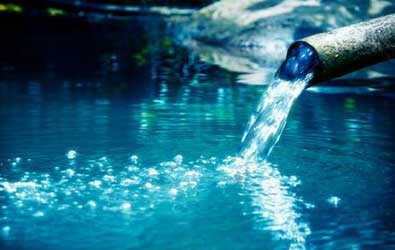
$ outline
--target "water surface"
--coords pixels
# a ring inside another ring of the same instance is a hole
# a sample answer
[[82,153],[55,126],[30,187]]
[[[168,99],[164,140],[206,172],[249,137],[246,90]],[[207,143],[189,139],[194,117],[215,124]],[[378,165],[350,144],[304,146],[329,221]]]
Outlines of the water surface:
[[244,127],[265,87],[236,84],[238,75],[201,62],[197,55],[175,45],[167,35],[164,22],[156,18],[142,18],[112,23],[81,20],[49,22],[38,18],[31,20],[15,19],[12,25],[1,25],[5,33],[0,54],[0,217],[0,245],[2,249],[291,249],[395,249],[394,207],[395,145],[394,140],[395,104],[390,92],[324,94],[320,92],[304,92],[294,104],[281,138],[264,165],[247,164],[236,157]]

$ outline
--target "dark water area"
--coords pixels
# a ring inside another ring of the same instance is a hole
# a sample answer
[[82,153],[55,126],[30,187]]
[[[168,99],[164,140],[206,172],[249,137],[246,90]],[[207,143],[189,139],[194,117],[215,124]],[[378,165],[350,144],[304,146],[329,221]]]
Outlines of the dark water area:
[[88,18],[65,18],[0,16],[0,249],[281,249],[395,249],[395,178],[395,104],[393,96],[387,92],[342,92],[329,94],[322,92],[305,91],[293,106],[281,139],[268,159],[269,166],[259,172],[241,173],[227,167],[226,157],[237,154],[245,124],[265,87],[238,84],[236,74],[202,62],[197,55],[175,44],[169,35],[165,20],[156,16],[114,20]]
[[[166,34],[163,20],[156,18],[139,18],[130,20],[112,23],[103,22],[93,23],[76,20],[59,21],[54,23],[39,19],[32,24],[30,19],[5,27],[8,33],[7,39],[3,40],[1,55],[3,81],[2,88],[2,102],[9,112],[10,107],[17,108],[16,112],[28,112],[30,115],[18,116],[26,122],[19,122],[20,127],[33,122],[31,115],[36,112],[37,133],[46,133],[48,128],[63,130],[70,139],[66,148],[72,146],[73,137],[81,139],[75,129],[90,136],[89,140],[84,140],[87,146],[94,140],[100,140],[95,131],[100,120],[107,126],[106,121],[115,124],[117,133],[101,139],[113,143],[126,143],[118,146],[129,150],[136,142],[137,131],[141,128],[145,130],[145,126],[155,126],[151,129],[159,133],[155,128],[161,128],[156,120],[164,113],[174,109],[176,116],[164,114],[168,120],[169,126],[173,126],[172,121],[182,120],[191,115],[187,103],[199,104],[203,97],[207,103],[207,112],[210,108],[210,103],[221,101],[217,94],[225,90],[218,86],[214,88],[206,75],[214,75],[218,80],[224,78],[226,82],[218,82],[222,87],[231,85],[232,74],[201,63],[195,55],[190,55],[184,50],[175,46],[171,39]],[[54,144],[37,142],[41,145],[26,143],[27,152],[34,148],[38,149],[46,146],[53,148]],[[214,112],[236,112],[236,106],[229,100],[230,105],[223,110],[218,107]],[[62,113],[70,118],[44,122],[40,119],[49,119]],[[188,126],[188,133],[196,133],[199,137],[207,134]],[[148,124],[129,124],[134,118]],[[43,107],[41,103],[52,103],[53,107]],[[103,111],[108,112],[101,120],[94,116],[101,116]],[[204,92],[206,88],[212,91],[208,96]],[[73,120],[73,124],[57,124]],[[167,136],[165,130],[157,136]],[[218,127],[207,124],[206,129]],[[112,147],[97,143],[104,146],[103,151]],[[85,113],[92,117],[78,117]],[[48,140],[58,141],[56,136]],[[239,90],[247,94],[250,90]],[[222,93],[224,99],[231,98]],[[154,145],[152,151],[159,151]],[[208,124],[213,119],[207,117]],[[147,132],[147,136],[155,136]],[[16,104],[9,107],[9,103]],[[106,115],[116,116],[111,118]]]

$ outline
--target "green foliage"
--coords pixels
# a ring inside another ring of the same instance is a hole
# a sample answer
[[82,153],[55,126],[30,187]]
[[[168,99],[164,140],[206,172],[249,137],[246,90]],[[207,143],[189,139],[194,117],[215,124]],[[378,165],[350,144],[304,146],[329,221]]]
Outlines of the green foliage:
[[47,9],[47,13],[51,16],[61,16],[65,15],[65,11],[61,9],[57,8],[50,7],[48,8]]
[[144,47],[139,51],[133,54],[132,56],[134,60],[138,66],[143,66],[147,64],[148,62],[147,55],[148,57],[149,51],[149,47]]
[[12,3],[8,4],[0,4],[0,12],[12,12],[19,13],[23,12],[23,7],[19,5],[15,4],[11,4]]

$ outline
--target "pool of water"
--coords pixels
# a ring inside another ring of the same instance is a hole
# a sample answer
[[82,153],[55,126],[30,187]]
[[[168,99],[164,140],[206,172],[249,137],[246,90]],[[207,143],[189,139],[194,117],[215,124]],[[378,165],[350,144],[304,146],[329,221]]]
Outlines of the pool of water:
[[0,57],[0,249],[251,249],[395,249],[395,129],[395,105],[393,93],[383,92],[305,91],[294,104],[282,136],[264,164],[246,164],[236,157],[245,126],[265,87],[237,84],[238,75],[204,63],[196,54],[176,45],[167,34],[166,25],[160,18],[144,17],[109,22],[93,18],[65,20],[40,18],[27,19],[6,17],[7,22],[0,22],[2,36]]

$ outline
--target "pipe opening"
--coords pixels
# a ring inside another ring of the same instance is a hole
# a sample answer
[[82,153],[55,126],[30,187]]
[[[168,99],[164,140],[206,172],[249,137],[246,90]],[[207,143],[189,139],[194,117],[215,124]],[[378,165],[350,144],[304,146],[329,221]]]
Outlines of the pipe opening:
[[276,73],[276,77],[285,80],[292,81],[301,80],[305,79],[308,74],[313,73],[315,69],[318,64],[318,54],[313,47],[308,44],[304,42],[297,42],[292,44],[288,51],[287,56],[285,60],[281,65]]

